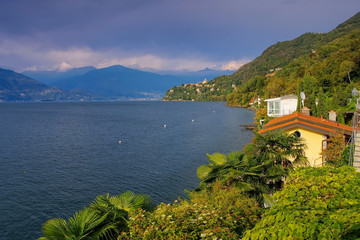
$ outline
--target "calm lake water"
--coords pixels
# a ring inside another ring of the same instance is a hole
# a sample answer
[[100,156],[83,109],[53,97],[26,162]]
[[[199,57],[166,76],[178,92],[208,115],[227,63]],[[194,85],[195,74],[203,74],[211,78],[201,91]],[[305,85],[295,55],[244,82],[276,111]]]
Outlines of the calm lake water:
[[253,133],[240,127],[240,125],[253,122],[254,113],[245,109],[225,107],[223,103],[179,102],[124,102],[108,103],[99,102],[95,103],[0,103],[0,223],[0,239],[36,239],[41,236],[41,226],[46,220],[59,217],[67,218],[77,211],[91,203],[97,195],[108,193],[115,195],[130,190],[137,193],[149,194],[155,203],[164,202],[172,202],[180,196],[185,197],[184,189],[192,189],[198,186],[199,181],[196,176],[196,167],[208,163],[206,153],[239,151],[252,139]]

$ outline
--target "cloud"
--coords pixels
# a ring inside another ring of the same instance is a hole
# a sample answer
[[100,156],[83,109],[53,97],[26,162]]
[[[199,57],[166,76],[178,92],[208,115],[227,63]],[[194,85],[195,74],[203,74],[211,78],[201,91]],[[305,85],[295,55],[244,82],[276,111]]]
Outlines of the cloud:
[[144,69],[173,70],[189,69],[195,70],[207,67],[222,69],[236,69],[251,58],[258,56],[273,43],[292,39],[306,32],[327,32],[357,12],[360,6],[360,0],[319,0],[315,1],[305,0],[260,0],[252,1],[226,0],[222,1],[212,0],[175,0],[171,1],[161,0],[148,1],[144,0],[109,0],[103,3],[96,0],[62,0],[43,0],[35,1],[19,0],[15,1],[0,1],[0,66],[10,66],[13,70],[34,69],[63,69],[88,65],[99,67],[117,64]]
[[129,52],[116,48],[100,50],[94,50],[88,47],[72,47],[64,49],[54,49],[43,47],[37,43],[25,42],[18,40],[9,41],[3,40],[0,44],[0,56],[7,56],[0,58],[0,66],[11,66],[14,71],[35,70],[57,70],[64,71],[73,68],[87,66],[93,66],[98,68],[102,68],[114,65],[122,65],[127,67],[150,71],[153,70],[157,71],[168,70],[180,71],[183,70],[196,71],[208,67],[216,69],[228,70],[235,70],[245,63],[251,61],[248,59],[244,59],[229,61],[218,61],[209,59],[203,56],[189,54],[185,56],[172,57],[159,54],[145,53],[137,53]]
[[250,59],[239,59],[241,60],[237,60],[231,61],[222,65],[221,68],[223,70],[236,70],[238,69],[243,65],[251,61]]

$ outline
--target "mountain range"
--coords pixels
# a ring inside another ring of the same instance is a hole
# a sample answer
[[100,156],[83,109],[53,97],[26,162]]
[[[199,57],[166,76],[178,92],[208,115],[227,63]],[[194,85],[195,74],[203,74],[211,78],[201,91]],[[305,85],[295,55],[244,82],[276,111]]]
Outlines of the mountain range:
[[57,71],[27,71],[22,73],[39,80],[52,86],[59,87],[68,91],[81,90],[95,94],[103,98],[113,100],[146,99],[144,100],[160,100],[165,94],[166,90],[177,85],[189,82],[197,81],[201,81],[205,78],[213,78],[225,73],[233,73],[230,71],[219,71],[207,68],[197,72],[171,72],[172,75],[168,74],[167,75],[143,71],[129,68],[119,65],[98,69],[90,66],[88,67],[78,68],[63,72]]
[[[150,72],[133,69],[118,65],[100,69],[89,67],[78,68],[65,71],[28,71],[21,74],[1,68],[0,81],[0,101],[43,101],[48,100],[55,101],[80,100],[84,101],[93,100],[129,100],[133,99],[154,100],[160,99],[165,95],[164,100],[228,101],[229,104],[238,105],[247,105],[251,98],[256,96],[265,97],[270,97],[280,94],[296,93],[297,89],[304,88],[304,77],[313,78],[312,86],[303,91],[309,91],[314,88],[315,94],[320,87],[330,96],[341,91],[347,91],[348,85],[360,88],[360,58],[359,53],[360,39],[360,12],[328,33],[306,33],[291,41],[279,42],[269,47],[257,58],[241,67],[234,73],[227,71],[218,71],[207,68],[197,72]],[[206,77],[210,82],[203,81]]]
[[50,87],[38,81],[28,77],[22,74],[9,70],[0,68],[0,102],[17,101],[83,101],[96,100],[97,98],[92,94],[81,91],[65,91],[57,87]]

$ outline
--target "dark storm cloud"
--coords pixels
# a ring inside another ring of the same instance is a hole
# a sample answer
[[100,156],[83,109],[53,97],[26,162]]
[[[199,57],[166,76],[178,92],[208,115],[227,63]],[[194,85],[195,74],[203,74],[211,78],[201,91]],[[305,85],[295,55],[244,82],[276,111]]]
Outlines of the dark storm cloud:
[[[93,51],[107,53],[102,57],[107,58],[143,56],[147,54],[161,56],[168,59],[175,58],[191,58],[208,59],[214,62],[236,60],[243,58],[253,58],[257,56],[268,46],[278,41],[289,40],[309,31],[318,32],[328,31],[360,10],[360,0],[253,0],[249,1],[233,0],[128,0],[108,0],[104,1],[92,0],[64,0],[60,1],[48,0],[1,0],[0,5],[0,65],[4,65],[3,59],[6,54],[10,63],[13,59],[21,57],[20,51],[10,52],[11,48],[24,48],[24,58],[27,51],[33,55],[33,59],[20,59],[17,61],[23,65],[27,62],[34,61],[34,66],[44,57],[39,53],[53,51],[51,57],[47,54],[48,60],[64,55],[60,61],[71,61],[61,51],[67,51],[75,49],[81,49],[87,53]],[[78,59],[84,58],[79,51]]]

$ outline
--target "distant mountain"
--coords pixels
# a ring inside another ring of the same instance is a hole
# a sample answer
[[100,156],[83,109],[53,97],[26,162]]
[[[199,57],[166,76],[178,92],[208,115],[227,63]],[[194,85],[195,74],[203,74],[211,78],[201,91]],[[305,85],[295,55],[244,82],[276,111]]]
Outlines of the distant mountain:
[[92,70],[94,70],[97,68],[90,66],[85,66],[87,67],[75,68],[65,71],[60,71],[56,70],[52,71],[25,71],[21,73],[23,74],[30,77],[31,78],[36,79],[42,82],[43,83],[50,85],[54,82],[58,81],[72,77],[82,75]]
[[117,65],[106,68],[91,70],[80,76],[75,76],[52,83],[52,85],[68,90],[81,89],[107,98],[114,99],[161,99],[164,95],[167,89],[168,89],[183,82],[179,76],[164,75],[127,68],[121,65]]
[[110,100],[148,99],[161,99],[165,94],[166,90],[179,84],[194,83],[202,81],[205,79],[210,80],[218,76],[226,74],[227,76],[235,72],[233,71],[225,70],[216,70],[208,68],[198,71],[174,71],[152,72],[143,71],[124,67],[119,65],[98,69],[90,66],[63,71],[24,71],[23,74],[48,85],[55,86],[68,90],[82,90],[96,94]]
[[92,100],[96,99],[95,96],[87,94],[83,92],[68,92],[56,87],[50,87],[38,81],[16,72],[9,70],[0,68],[0,102],[13,101],[73,101]]

